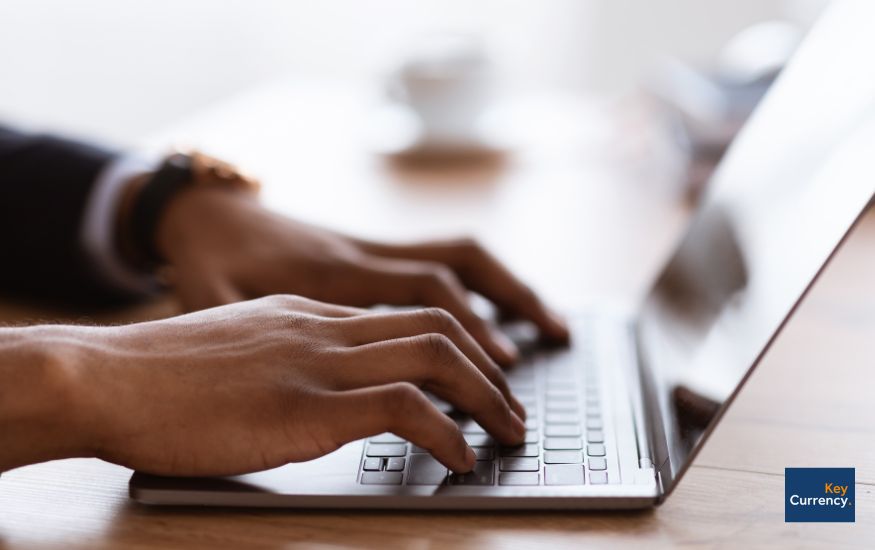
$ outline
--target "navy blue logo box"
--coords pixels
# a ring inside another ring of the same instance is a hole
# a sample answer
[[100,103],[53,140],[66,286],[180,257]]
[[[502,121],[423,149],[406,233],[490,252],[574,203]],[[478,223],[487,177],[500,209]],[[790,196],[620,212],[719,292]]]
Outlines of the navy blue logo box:
[[855,480],[855,468],[785,468],[785,522],[855,522],[855,513],[856,505],[854,488]]

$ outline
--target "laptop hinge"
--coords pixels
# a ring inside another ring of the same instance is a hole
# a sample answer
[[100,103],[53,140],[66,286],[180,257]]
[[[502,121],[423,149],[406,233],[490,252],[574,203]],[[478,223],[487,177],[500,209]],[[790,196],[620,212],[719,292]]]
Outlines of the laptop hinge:
[[652,457],[652,449],[650,441],[650,431],[646,421],[638,354],[635,345],[634,321],[627,324],[626,335],[628,345],[624,347],[628,356],[624,362],[627,366],[627,378],[629,382],[629,396],[638,454],[638,464],[640,469],[636,474],[636,484],[656,482],[661,492],[661,483],[659,483],[657,472],[654,468]]

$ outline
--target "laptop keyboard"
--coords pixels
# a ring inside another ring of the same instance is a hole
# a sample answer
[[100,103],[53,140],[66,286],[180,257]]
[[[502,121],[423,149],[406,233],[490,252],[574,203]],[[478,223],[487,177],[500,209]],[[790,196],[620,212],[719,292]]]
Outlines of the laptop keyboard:
[[451,473],[425,450],[388,432],[368,439],[361,465],[360,483],[368,485],[455,485],[554,486],[617,483],[610,468],[598,376],[593,354],[577,340],[574,352],[555,353],[508,372],[508,380],[513,391],[526,408],[527,414],[525,443],[516,447],[501,447],[473,420],[452,410],[443,402],[435,402],[459,424],[466,440],[476,453],[477,461],[473,471],[463,474]]

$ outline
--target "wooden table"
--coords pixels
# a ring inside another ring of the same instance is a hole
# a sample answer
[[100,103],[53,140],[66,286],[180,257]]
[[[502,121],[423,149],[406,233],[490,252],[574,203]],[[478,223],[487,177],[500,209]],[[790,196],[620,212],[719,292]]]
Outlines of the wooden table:
[[[633,513],[449,513],[214,510],[148,508],[127,500],[128,470],[95,460],[70,460],[25,467],[5,474],[0,482],[0,548],[200,548],[383,547],[426,548],[658,546],[702,546],[871,547],[875,540],[875,374],[871,360],[875,347],[875,215],[863,220],[763,363],[673,496],[658,510]],[[266,202],[284,212],[347,230],[393,239],[463,232],[476,233],[559,307],[574,308],[604,296],[634,299],[643,292],[685,220],[687,212],[667,191],[677,176],[646,137],[648,129],[632,116],[618,117],[595,103],[561,96],[521,101],[517,111],[527,130],[513,158],[477,165],[438,168],[392,164],[368,152],[372,108],[377,99],[357,86],[285,83],[265,87],[211,108],[150,141],[151,146],[175,142],[195,144],[251,167],[267,182]],[[785,524],[783,520],[783,468],[787,466],[856,466],[857,518],[856,524]],[[165,300],[123,312],[90,316],[91,321],[150,318],[174,312],[173,301]],[[0,309],[1,321],[56,317],[56,313],[11,306]]]

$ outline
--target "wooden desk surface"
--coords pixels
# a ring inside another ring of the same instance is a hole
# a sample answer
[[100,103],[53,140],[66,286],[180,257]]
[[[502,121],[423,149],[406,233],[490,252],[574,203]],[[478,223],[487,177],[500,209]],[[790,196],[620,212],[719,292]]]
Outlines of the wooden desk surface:
[[[760,367],[674,495],[659,510],[631,513],[448,513],[219,510],[147,508],[127,500],[128,470],[95,460],[70,460],[25,467],[5,474],[0,482],[0,548],[291,548],[296,547],[533,548],[625,546],[794,547],[871,547],[875,538],[875,372],[872,368],[875,340],[875,215],[869,215],[859,226]],[[683,223],[686,211],[665,193],[671,174],[628,159],[638,145],[616,140],[619,129],[590,104],[564,99],[526,107],[542,124],[512,161],[488,166],[434,170],[387,165],[367,152],[361,136],[373,98],[346,88],[282,84],[224,103],[154,139],[153,144],[181,141],[201,146],[255,168],[266,181],[268,204],[291,214],[352,231],[394,238],[463,231],[476,233],[559,306],[573,308],[599,296],[639,296]],[[783,468],[787,466],[856,466],[857,520],[855,524],[784,524],[783,519]],[[92,321],[147,318],[172,313],[173,303],[166,301],[115,314],[91,317]],[[0,321],[53,317],[50,312],[0,307]]]

